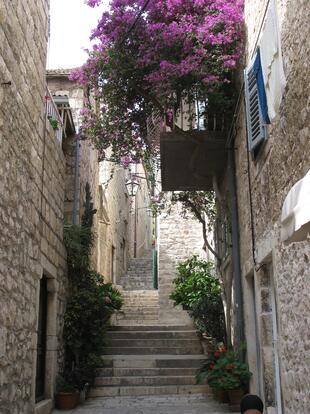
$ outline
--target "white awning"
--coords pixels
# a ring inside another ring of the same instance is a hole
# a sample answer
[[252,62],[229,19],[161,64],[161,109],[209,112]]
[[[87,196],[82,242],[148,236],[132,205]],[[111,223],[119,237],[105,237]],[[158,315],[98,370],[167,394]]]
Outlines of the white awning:
[[307,174],[293,186],[286,196],[282,209],[281,224],[281,241],[289,242],[293,242],[305,240],[310,232],[310,169]]

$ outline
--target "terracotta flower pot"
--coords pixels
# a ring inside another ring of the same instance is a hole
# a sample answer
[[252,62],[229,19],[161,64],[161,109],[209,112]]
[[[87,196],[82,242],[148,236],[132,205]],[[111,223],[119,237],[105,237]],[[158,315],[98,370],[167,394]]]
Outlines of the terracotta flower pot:
[[244,394],[244,390],[240,388],[241,389],[228,390],[229,402],[229,404],[231,411],[240,410],[240,402]]
[[223,403],[227,403],[229,402],[229,398],[228,393],[226,390],[214,388],[212,389],[214,396],[214,397],[218,402]]
[[72,392],[60,392],[55,395],[55,399],[56,407],[61,410],[68,410],[73,409],[78,405],[79,399],[79,393],[76,391]]

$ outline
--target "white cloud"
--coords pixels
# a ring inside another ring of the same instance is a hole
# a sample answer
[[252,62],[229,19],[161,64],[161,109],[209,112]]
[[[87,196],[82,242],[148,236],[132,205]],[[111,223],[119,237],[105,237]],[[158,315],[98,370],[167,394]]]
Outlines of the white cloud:
[[83,49],[90,48],[90,37],[92,29],[94,29],[103,11],[104,7],[91,8],[84,3],[84,0],[51,0],[50,17],[50,36],[47,67],[50,69],[65,68],[71,68],[80,66],[87,60],[87,55]]

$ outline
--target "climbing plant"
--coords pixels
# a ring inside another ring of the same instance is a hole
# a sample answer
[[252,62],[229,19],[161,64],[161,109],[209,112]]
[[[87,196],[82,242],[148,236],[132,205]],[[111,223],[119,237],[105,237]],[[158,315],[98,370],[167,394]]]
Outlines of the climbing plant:
[[93,206],[89,184],[87,184],[85,190],[86,197],[81,225],[66,224],[64,228],[64,240],[67,251],[68,272],[71,295],[68,301],[65,314],[63,335],[65,347],[65,364],[63,376],[67,381],[80,389],[87,383],[92,384],[95,374],[95,370],[101,362],[101,356],[104,344],[103,335],[110,317],[117,310],[121,308],[123,300],[119,291],[113,287],[111,283],[105,283],[103,275],[91,270],[90,254],[93,242],[93,233],[92,229],[93,217],[96,212]]
[[[146,121],[154,110],[159,111],[170,125],[180,106],[181,100],[212,100],[219,101],[222,108],[226,101],[225,85],[231,83],[231,77],[241,51],[243,0],[194,0],[190,1],[170,0],[111,0],[110,10],[104,13],[92,34],[95,44],[85,65],[71,74],[71,78],[78,81],[92,91],[97,104],[92,106],[90,102],[83,111],[84,120],[81,129],[81,136],[91,137],[103,159],[106,155],[107,148],[111,149],[110,160],[121,163],[124,159],[134,161],[140,160],[144,151],[148,147]],[[88,0],[87,3],[92,7],[99,5],[101,0]]]

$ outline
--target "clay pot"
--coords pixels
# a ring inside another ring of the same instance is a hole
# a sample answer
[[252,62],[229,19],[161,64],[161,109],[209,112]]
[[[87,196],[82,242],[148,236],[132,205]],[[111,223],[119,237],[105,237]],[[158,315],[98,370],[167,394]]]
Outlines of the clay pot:
[[214,397],[218,402],[223,403],[227,403],[229,402],[229,398],[228,393],[226,390],[213,388],[212,390],[214,395]]
[[244,394],[244,390],[240,388],[241,389],[228,390],[229,402],[230,410],[233,411],[240,410],[240,402]]
[[73,409],[78,405],[79,399],[79,393],[76,391],[72,392],[60,392],[55,395],[55,399],[56,407],[61,410],[68,410]]

